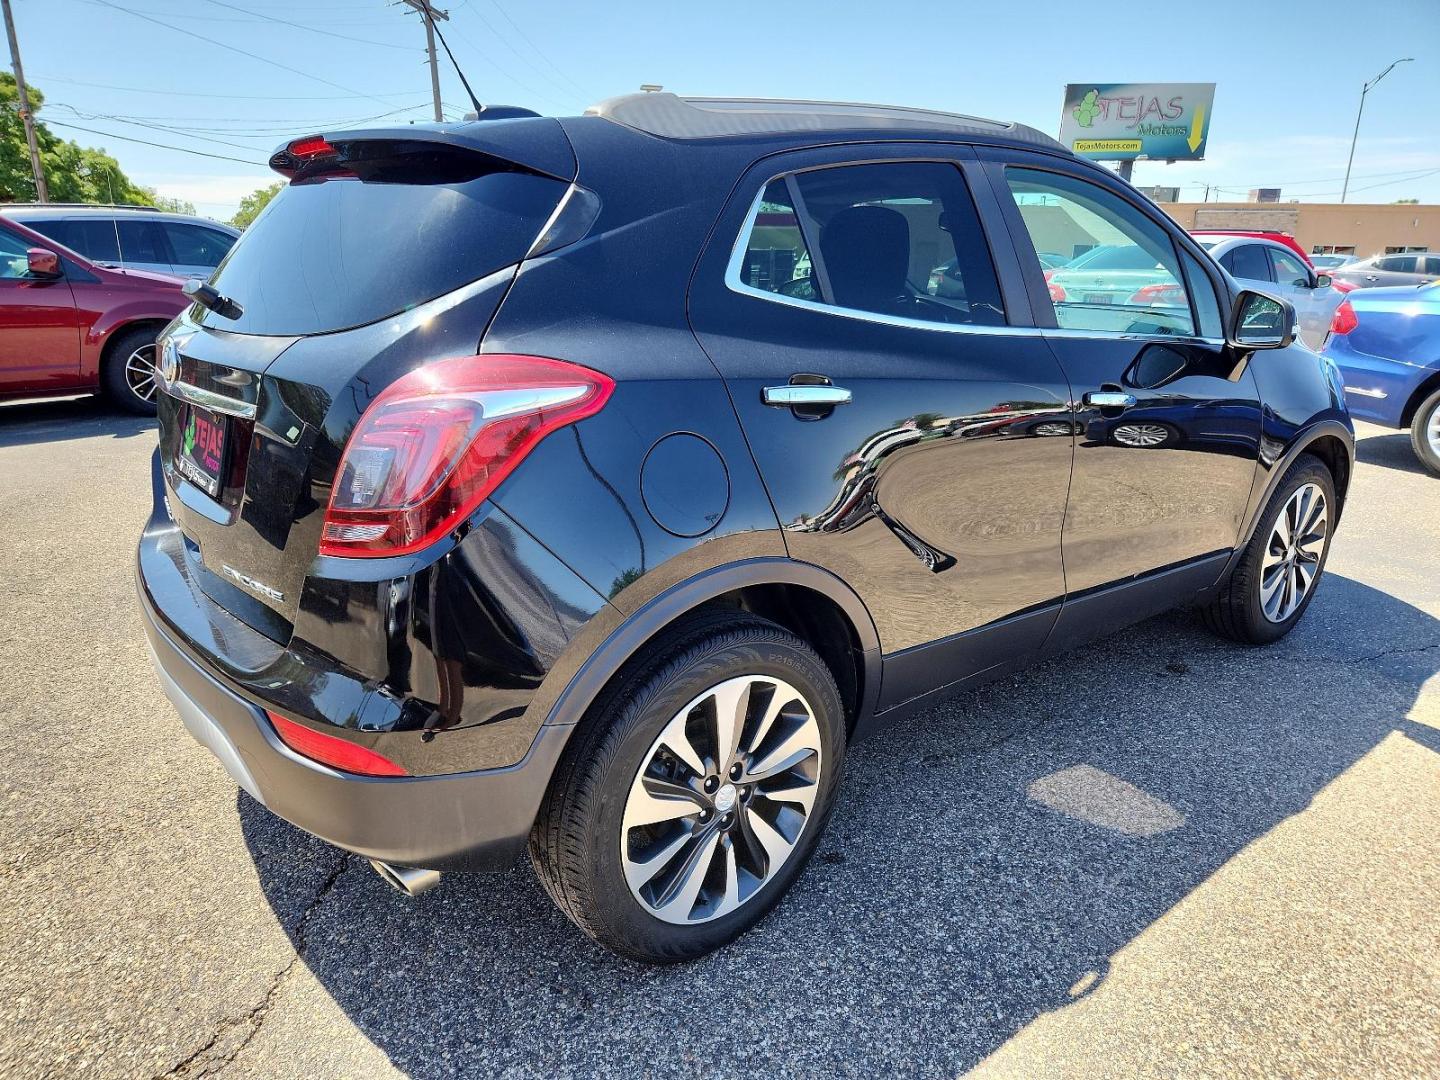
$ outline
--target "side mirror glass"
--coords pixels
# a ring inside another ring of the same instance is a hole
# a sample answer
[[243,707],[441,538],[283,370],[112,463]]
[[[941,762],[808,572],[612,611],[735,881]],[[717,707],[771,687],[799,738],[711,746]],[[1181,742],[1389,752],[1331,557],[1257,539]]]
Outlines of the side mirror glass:
[[1227,325],[1227,341],[1231,346],[1250,350],[1284,348],[1292,343],[1296,334],[1296,316],[1294,307],[1286,300],[1253,290],[1243,290],[1237,297]]
[[1321,272],[1317,274],[1315,288],[1320,289],[1329,287],[1333,282],[1332,277],[1326,273]]
[[27,268],[30,275],[37,277],[48,278],[60,276],[60,264],[58,255],[54,252],[44,248],[32,247],[27,250]]

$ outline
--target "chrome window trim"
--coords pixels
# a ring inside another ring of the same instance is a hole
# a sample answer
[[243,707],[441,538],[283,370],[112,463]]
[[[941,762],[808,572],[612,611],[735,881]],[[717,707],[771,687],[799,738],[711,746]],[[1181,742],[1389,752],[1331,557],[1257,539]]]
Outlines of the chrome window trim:
[[[1153,342],[1200,342],[1211,345],[1225,345],[1224,339],[1199,338],[1193,335],[1144,335],[1113,332],[1011,325],[987,326],[982,325],[941,323],[871,312],[787,296],[748,285],[741,278],[745,252],[763,202],[764,195],[770,184],[792,174],[783,173],[768,178],[761,184],[734,242],[724,277],[725,286],[733,292],[790,307],[884,325],[949,333],[1012,336],[1046,336]],[[823,167],[844,167],[845,162]]]
[[180,381],[164,383],[162,389],[176,399],[200,406],[210,410],[243,419],[254,419],[258,410],[255,404],[241,401]]
[[[745,252],[766,191],[771,183],[790,174],[781,174],[767,180],[761,185],[734,243],[724,279],[726,287],[737,294],[746,295],[796,308],[885,325],[965,334],[1032,335],[1039,332],[1039,328],[1007,325],[987,326],[933,322],[815,302],[758,289],[743,282],[741,275]],[[845,163],[840,163],[832,167],[844,167]]]

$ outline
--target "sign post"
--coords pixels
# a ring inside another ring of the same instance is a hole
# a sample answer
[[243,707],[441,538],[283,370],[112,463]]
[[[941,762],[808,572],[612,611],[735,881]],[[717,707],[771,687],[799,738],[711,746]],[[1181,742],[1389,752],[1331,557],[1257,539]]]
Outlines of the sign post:
[[1214,97],[1215,83],[1159,84],[1125,84],[1081,83],[1066,85],[1059,140],[1079,156],[1094,160],[1121,162],[1120,175],[1128,180],[1135,160],[1203,160]]

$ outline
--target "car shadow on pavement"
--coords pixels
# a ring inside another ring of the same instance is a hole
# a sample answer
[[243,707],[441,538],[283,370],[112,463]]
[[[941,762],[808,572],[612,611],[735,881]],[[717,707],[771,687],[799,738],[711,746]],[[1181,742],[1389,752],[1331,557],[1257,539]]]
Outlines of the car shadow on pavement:
[[57,400],[0,402],[0,447],[11,447],[109,435],[116,438],[127,438],[154,433],[156,419],[127,413],[112,405],[102,397],[92,395]]
[[1416,457],[1409,431],[1367,436],[1356,436],[1356,458],[1358,463],[1373,465],[1426,476],[1430,475]]
[[1187,613],[1173,613],[927,712],[853,749],[829,834],[791,895],[757,929],[718,954],[687,965],[652,969],[620,960],[592,945],[550,905],[526,864],[489,876],[453,876],[414,901],[389,890],[359,858],[332,853],[242,795],[238,809],[262,888],[309,970],[359,1029],[405,1073],[430,1078],[470,1072],[695,1074],[889,1072],[953,1075],[974,1066],[1033,1020],[1102,986],[1112,956],[1256,839],[1306,807],[1319,791],[1396,729],[1440,751],[1434,732],[1406,718],[1423,683],[1440,667],[1440,620],[1364,584],[1331,575],[1295,633],[1269,649],[1246,649],[1211,638]]

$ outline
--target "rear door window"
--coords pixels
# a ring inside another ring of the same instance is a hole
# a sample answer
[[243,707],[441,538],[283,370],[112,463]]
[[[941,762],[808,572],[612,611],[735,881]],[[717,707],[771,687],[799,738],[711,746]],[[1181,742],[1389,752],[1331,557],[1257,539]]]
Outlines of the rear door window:
[[937,324],[1004,325],[1005,316],[996,273],[965,179],[957,166],[940,162],[888,162],[813,169],[771,182],[763,194],[748,233],[738,269],[740,285],[848,310]]
[[117,220],[113,227],[118,232],[122,262],[129,264],[145,263],[152,264],[169,264],[171,260],[162,230],[157,222],[129,220]]
[[287,184],[244,233],[212,279],[213,286],[244,309],[239,319],[227,320],[205,311],[201,321],[221,329],[264,335],[308,335],[365,325],[414,307],[522,260],[569,186],[562,181],[497,166],[494,159],[466,152],[437,164],[433,153],[411,165],[396,163],[375,169],[375,178],[334,177]]
[[1378,265],[1381,270],[1391,272],[1412,273],[1416,271],[1417,259],[1413,256],[1389,256],[1380,260]]
[[1267,256],[1267,249],[1258,244],[1243,244],[1226,253],[1221,261],[1225,268],[1238,278],[1261,281],[1274,281]]

